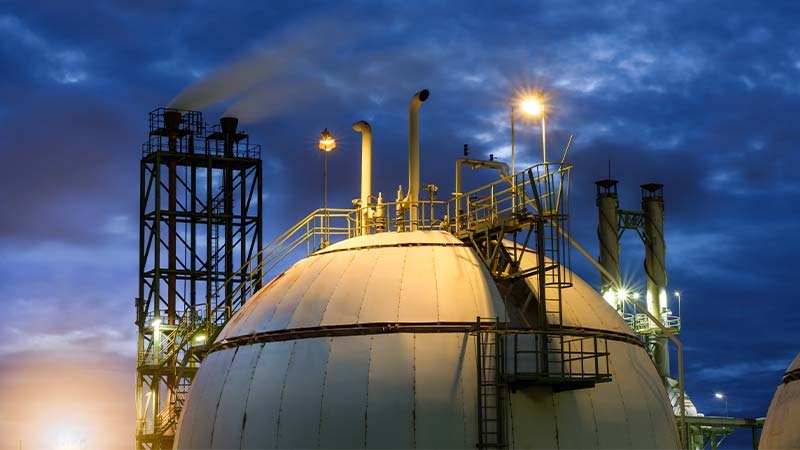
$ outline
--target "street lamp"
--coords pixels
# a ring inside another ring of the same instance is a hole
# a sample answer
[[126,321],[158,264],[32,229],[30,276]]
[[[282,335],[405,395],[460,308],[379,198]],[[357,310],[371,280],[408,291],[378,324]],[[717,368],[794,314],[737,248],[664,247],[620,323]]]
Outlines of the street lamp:
[[323,179],[324,191],[324,209],[325,213],[324,234],[323,241],[321,246],[326,247],[329,243],[329,215],[327,203],[327,163],[328,153],[336,147],[336,143],[335,140],[326,127],[322,132],[319,144],[319,149],[323,151],[324,159]]
[[727,396],[722,393],[718,392],[714,394],[715,398],[719,399],[724,400],[725,404],[725,417],[729,416],[728,415],[728,403]]
[[681,317],[681,294],[679,291],[675,291],[674,294],[678,301],[678,317]]
[[521,109],[528,115],[534,117],[541,116],[542,137],[543,163],[547,163],[546,152],[546,122],[545,118],[546,114],[544,101],[541,96],[532,96],[522,100],[520,104]]
[[[543,162],[546,162],[546,150],[545,123],[544,104],[540,97],[535,95],[525,95],[519,101],[519,107],[526,115],[534,117],[541,116],[542,130],[543,154]],[[515,103],[512,102],[510,110],[511,128],[511,161],[512,187],[515,197],[516,195],[515,146]],[[515,202],[515,198],[512,200]]]

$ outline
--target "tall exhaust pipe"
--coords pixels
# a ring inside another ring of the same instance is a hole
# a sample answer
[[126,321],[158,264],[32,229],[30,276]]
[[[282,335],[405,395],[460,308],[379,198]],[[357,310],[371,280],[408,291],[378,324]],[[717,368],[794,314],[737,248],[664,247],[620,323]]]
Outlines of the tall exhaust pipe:
[[371,185],[372,177],[371,173],[372,157],[372,140],[371,127],[367,121],[360,121],[353,124],[352,127],[355,131],[362,134],[361,178],[361,192],[360,197],[361,203],[360,207],[361,227],[361,235],[367,235],[369,228],[367,213],[369,205],[369,197],[371,194]]
[[412,231],[418,229],[418,222],[419,174],[419,110],[423,102],[427,100],[429,96],[429,90],[423,89],[412,97],[409,108],[409,169],[408,192],[406,199],[406,203],[410,209],[410,223]]
[[180,111],[168,110],[163,113],[164,127],[167,131],[168,143],[168,149],[171,153],[177,151],[177,139],[179,132],[179,128],[181,120],[181,115]]
[[[662,317],[662,309],[666,306],[667,296],[666,292],[667,282],[667,275],[665,265],[665,253],[666,249],[663,230],[664,217],[663,184],[650,183],[642,185],[642,207],[644,214],[645,262],[647,289],[646,295],[648,311],[656,317]],[[665,378],[669,376],[669,357],[666,336],[656,333],[653,355],[656,366],[661,376]]]
[[601,273],[601,293],[608,298],[612,298],[616,308],[620,309],[623,303],[613,292],[611,297],[607,297],[606,293],[620,285],[621,279],[619,261],[620,256],[619,233],[619,205],[617,191],[617,180],[606,179],[595,182],[597,189],[596,203],[599,214],[598,226],[599,252],[598,263],[613,277],[610,279]]

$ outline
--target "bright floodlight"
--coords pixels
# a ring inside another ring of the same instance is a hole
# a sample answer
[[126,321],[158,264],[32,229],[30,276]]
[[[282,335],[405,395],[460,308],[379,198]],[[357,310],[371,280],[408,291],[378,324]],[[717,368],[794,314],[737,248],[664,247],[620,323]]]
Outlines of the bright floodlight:
[[640,298],[640,293],[638,292],[634,292],[633,295],[633,299],[635,300],[639,300]]
[[544,106],[542,102],[539,98],[535,97],[531,97],[524,100],[520,103],[521,109],[526,113],[533,116],[538,116],[544,114]]
[[628,293],[626,289],[619,289],[617,293],[617,298],[621,300],[626,300],[628,296]]
[[320,149],[326,152],[333,150],[336,146],[335,140],[329,132],[326,127],[321,134],[321,138],[319,144],[319,149]]
[[721,393],[718,392],[713,395],[718,399],[724,399],[725,397],[725,395]]
[[680,295],[681,295],[679,291],[674,291],[674,296],[676,297],[680,297]]
[[155,327],[159,327],[161,323],[161,322],[160,318],[157,318],[152,321],[152,326]]

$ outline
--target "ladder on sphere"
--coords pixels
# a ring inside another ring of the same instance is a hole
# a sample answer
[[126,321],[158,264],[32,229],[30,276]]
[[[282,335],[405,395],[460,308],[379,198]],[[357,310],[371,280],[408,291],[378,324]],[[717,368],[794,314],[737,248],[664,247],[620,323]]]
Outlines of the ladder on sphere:
[[502,449],[507,447],[505,416],[506,398],[506,385],[503,380],[504,351],[503,336],[498,331],[499,322],[495,319],[482,322],[480,317],[477,318],[476,336],[478,388],[477,396],[478,404],[478,440],[477,449]]

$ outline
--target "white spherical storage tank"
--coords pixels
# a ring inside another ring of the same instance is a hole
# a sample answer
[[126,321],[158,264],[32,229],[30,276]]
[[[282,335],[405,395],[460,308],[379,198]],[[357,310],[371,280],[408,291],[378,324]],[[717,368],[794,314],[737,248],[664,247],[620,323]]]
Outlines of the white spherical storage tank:
[[[486,267],[473,249],[446,232],[417,231],[363,236],[340,242],[297,262],[254,295],[223,329],[199,370],[184,407],[175,441],[175,449],[288,448],[475,448],[478,441],[479,414],[476,334],[470,331],[478,318],[507,317],[502,297]],[[574,277],[573,286],[564,290],[563,307],[564,325],[608,331],[608,362],[612,380],[584,389],[555,392],[551,386],[529,386],[510,391],[504,403],[506,420],[503,428],[508,448],[680,448],[673,411],[652,361],[620,317],[588,284]]]
[[800,448],[800,427],[798,427],[798,419],[800,415],[800,353],[794,359],[785,373],[781,384],[777,389],[769,408],[759,442],[759,449],[792,449]]

